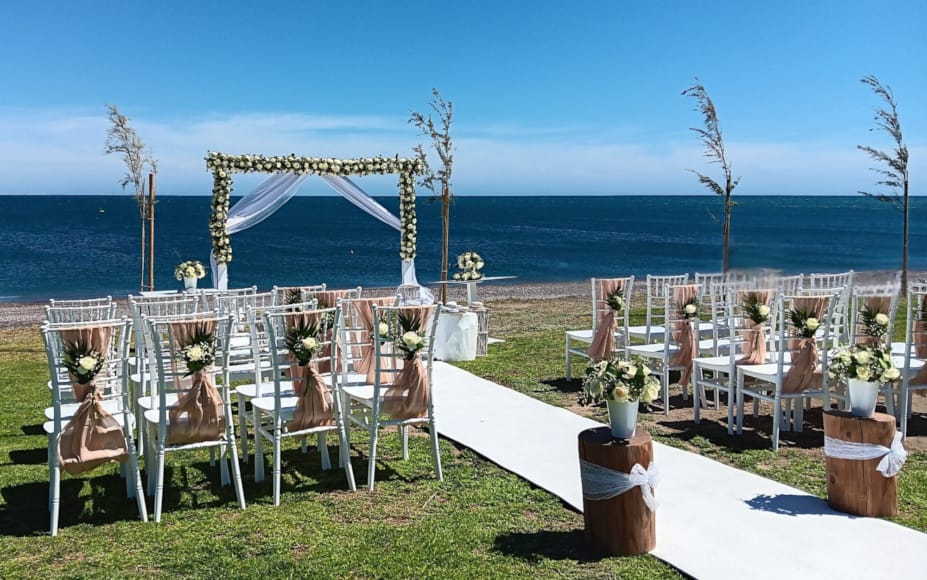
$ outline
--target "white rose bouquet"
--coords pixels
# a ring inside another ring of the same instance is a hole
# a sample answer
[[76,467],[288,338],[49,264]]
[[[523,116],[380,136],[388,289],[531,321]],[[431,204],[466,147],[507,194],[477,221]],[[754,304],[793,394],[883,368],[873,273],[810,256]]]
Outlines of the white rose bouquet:
[[286,336],[284,341],[289,352],[297,359],[299,366],[307,366],[313,356],[321,350],[322,346],[320,339],[320,330],[318,324],[311,322],[298,321],[295,325],[287,329]]
[[752,292],[745,293],[743,305],[744,315],[748,318],[755,324],[759,325],[768,322],[770,315],[770,308],[761,298],[757,293]]
[[197,332],[189,343],[182,347],[177,355],[180,360],[184,362],[188,370],[187,375],[191,375],[204,369],[212,365],[215,360],[216,340],[213,334],[205,332]]
[[894,364],[889,346],[854,345],[843,347],[835,352],[828,367],[828,377],[838,379],[855,379],[883,384],[892,382],[900,378],[900,373]]
[[181,280],[185,278],[193,278],[202,279],[206,274],[206,270],[202,263],[196,260],[190,260],[179,263],[175,268],[174,275],[177,280]]
[[680,313],[683,318],[687,320],[692,319],[698,317],[699,313],[698,301],[696,297],[692,297],[683,304],[680,309]]
[[876,339],[881,343],[884,343],[889,332],[889,325],[890,321],[887,314],[870,309],[868,305],[865,306],[860,314],[860,321],[865,330],[865,334]]
[[617,312],[623,312],[625,305],[623,294],[623,290],[619,289],[609,294],[606,298],[606,302],[609,308]]
[[457,266],[460,271],[454,274],[454,280],[463,281],[471,281],[483,278],[482,270],[485,264],[483,260],[479,254],[473,251],[468,251],[457,257]]
[[789,311],[789,318],[793,327],[793,333],[797,336],[803,338],[812,338],[820,327],[821,323],[816,317],[812,317],[807,311],[800,309],[794,309]]
[[101,353],[93,349],[89,345],[80,341],[75,344],[65,344],[62,362],[72,376],[77,378],[78,384],[85,385],[93,381],[95,377],[102,369],[105,362],[105,356]]
[[397,318],[399,325],[399,331],[394,343],[395,347],[400,351],[404,353],[404,359],[409,360],[414,359],[418,352],[426,346],[425,339],[420,328],[418,328],[413,319],[400,313]]
[[650,403],[660,395],[660,382],[651,372],[641,357],[635,357],[628,361],[617,355],[611,359],[597,362],[587,367],[586,374],[583,385],[583,392],[580,402],[584,404],[589,404],[604,400],[614,400],[624,402],[639,402]]

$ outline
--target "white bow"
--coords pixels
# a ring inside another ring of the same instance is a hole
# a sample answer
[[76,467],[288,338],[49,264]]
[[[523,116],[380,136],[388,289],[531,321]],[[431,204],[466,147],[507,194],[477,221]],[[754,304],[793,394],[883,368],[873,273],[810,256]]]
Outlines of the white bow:
[[906,460],[908,453],[904,448],[902,442],[902,432],[896,431],[890,449],[881,446],[886,452],[876,469],[883,474],[887,478],[895,475],[899,472]]
[[654,490],[660,479],[660,474],[654,462],[645,470],[640,464],[634,464],[629,475],[581,460],[580,462],[581,480],[584,498],[591,500],[607,500],[626,492],[635,487],[641,487],[644,502],[651,511],[655,511],[658,505],[654,495]]
[[886,478],[894,477],[901,469],[907,457],[907,451],[903,448],[901,432],[896,431],[890,448],[880,445],[845,441],[825,436],[825,445],[824,452],[827,457],[852,460],[868,460],[882,458],[876,469]]

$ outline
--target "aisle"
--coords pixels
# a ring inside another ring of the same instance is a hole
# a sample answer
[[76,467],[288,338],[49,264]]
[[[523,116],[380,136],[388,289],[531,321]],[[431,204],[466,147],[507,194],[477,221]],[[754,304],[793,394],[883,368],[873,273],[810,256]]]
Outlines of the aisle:
[[[826,502],[794,488],[655,442],[654,455],[663,479],[656,493],[658,500],[656,557],[699,579],[758,578],[922,578],[927,564],[921,559],[927,551],[927,535],[880,519],[854,517],[831,510]],[[577,448],[577,434],[599,423],[508,389],[444,363],[434,363],[435,412],[440,434],[480,453],[493,462],[556,495],[581,512],[582,500]]]

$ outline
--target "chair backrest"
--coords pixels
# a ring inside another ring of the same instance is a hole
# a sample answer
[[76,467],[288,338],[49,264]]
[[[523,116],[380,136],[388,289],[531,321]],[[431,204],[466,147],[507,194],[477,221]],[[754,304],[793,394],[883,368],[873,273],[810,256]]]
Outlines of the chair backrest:
[[667,288],[673,286],[678,286],[687,284],[689,280],[688,274],[655,276],[647,274],[646,325],[645,342],[651,342],[651,327],[665,325],[666,321],[666,313],[669,307]]
[[165,347],[150,349],[152,362],[149,368],[156,382],[151,396],[157,398],[163,424],[168,408],[167,394],[189,390],[190,386],[189,374],[185,365],[181,360],[181,351],[185,345],[185,340],[175,329],[189,325],[214,324],[214,329],[211,336],[214,350],[214,362],[205,371],[209,374],[224,402],[228,400],[229,383],[228,372],[229,342],[231,335],[232,319],[230,315],[212,312],[192,314],[167,318],[153,318],[143,315],[142,320],[151,342]]
[[313,293],[313,295],[305,297],[307,301],[313,298],[317,299],[319,308],[331,308],[337,306],[340,300],[356,300],[361,298],[362,292],[362,287],[358,286],[353,288],[339,289],[332,290],[327,288]]
[[[248,357],[248,362],[254,362],[254,376],[255,392],[258,397],[266,393],[270,384],[265,378],[264,363],[273,363],[274,347],[274,341],[269,335],[266,319],[266,315],[282,315],[294,312],[317,311],[317,301],[313,299],[307,302],[290,304],[272,305],[259,305],[247,308],[247,315],[250,353]],[[328,321],[326,326],[332,326],[334,321]]]
[[281,304],[301,302],[305,302],[315,297],[315,293],[326,290],[326,284],[322,283],[316,285],[294,286],[273,286],[272,291],[275,295],[276,304]]
[[277,401],[274,409],[279,413],[281,393],[290,390],[284,380],[284,376],[292,376],[289,370],[298,363],[294,354],[289,350],[287,337],[295,331],[299,324],[311,321],[318,325],[315,337],[319,345],[319,351],[312,356],[312,364],[321,365],[320,375],[330,374],[332,388],[337,391],[338,385],[336,363],[338,356],[337,338],[341,333],[338,326],[341,322],[341,306],[336,306],[331,308],[302,310],[294,309],[286,305],[266,309],[262,315],[262,325],[266,330],[268,344],[267,348],[273,369],[273,391]]
[[725,282],[727,280],[727,276],[724,272],[708,273],[702,273],[696,272],[693,278],[694,282],[705,290],[706,290],[713,284]]
[[76,323],[45,323],[41,328],[51,378],[52,400],[56,425],[56,432],[60,432],[62,418],[61,405],[75,401],[74,393],[69,373],[65,363],[65,358],[68,351],[82,342],[89,346],[100,346],[97,352],[103,356],[103,366],[94,379],[96,390],[103,400],[119,398],[124,408],[128,408],[128,361],[133,322],[129,318],[111,319],[111,320]]
[[[727,302],[730,306],[727,324],[729,331],[728,351],[730,355],[732,365],[743,355],[752,353],[757,337],[753,334],[761,331],[757,329],[757,323],[752,318],[748,304],[753,305],[758,311],[760,304],[768,307],[768,318],[763,324],[763,334],[761,338],[765,352],[775,352],[777,348],[777,330],[779,322],[778,300],[779,294],[776,288],[753,288],[749,286],[744,286],[739,288],[734,287],[729,290]],[[761,312],[757,312],[755,316],[760,317]],[[756,365],[761,361],[757,360]]]
[[203,310],[215,310],[219,308],[219,298],[224,297],[247,296],[257,294],[257,286],[252,286],[248,287],[231,289],[205,288],[193,290],[186,292],[202,296]]
[[421,326],[416,330],[425,345],[415,354],[420,358],[425,366],[427,381],[431,384],[434,342],[434,337],[442,307],[440,304],[427,306],[397,306],[389,307],[373,306],[374,320],[386,322],[389,331],[385,336],[381,334],[379,324],[373,324],[373,341],[375,350],[374,363],[374,401],[378,401],[383,389],[394,384],[404,365],[405,354],[397,345],[402,339],[406,331],[402,319],[422,315]]
[[850,296],[848,331],[848,342],[854,345],[865,331],[861,325],[866,316],[864,312],[868,309],[873,316],[877,310],[883,313],[888,317],[888,329],[883,341],[887,344],[891,343],[896,318],[899,299],[899,289],[897,284],[890,283],[882,285],[854,286],[851,291]]
[[421,287],[418,285],[405,284],[399,286],[397,290],[399,305],[420,305],[422,300],[421,293]]
[[342,318],[339,328],[342,336],[340,341],[341,365],[343,372],[343,381],[347,381],[347,374],[355,371],[355,363],[361,359],[363,350],[373,343],[372,328],[367,325],[366,320],[369,315],[372,319],[372,309],[374,305],[381,307],[392,306],[398,306],[398,297],[388,297],[372,297],[357,299],[345,299],[340,301]]
[[805,288],[816,289],[849,288],[853,285],[854,270],[840,273],[812,273],[806,276],[806,280],[804,286]]
[[592,300],[592,327],[594,336],[598,328],[601,317],[609,310],[607,290],[617,283],[621,284],[621,291],[625,308],[616,316],[616,329],[623,331],[623,336],[627,337],[627,329],[629,325],[629,319],[634,286],[634,276],[619,278],[591,278]]
[[826,386],[828,380],[827,373],[828,358],[830,349],[837,344],[837,337],[833,325],[836,310],[842,290],[838,289],[819,289],[815,294],[803,293],[799,295],[787,295],[780,293],[777,298],[776,316],[778,321],[775,349],[778,368],[778,375],[782,378],[787,361],[784,355],[791,352],[792,343],[797,339],[797,330],[793,323],[792,312],[796,310],[805,310],[810,312],[810,308],[804,308],[816,299],[822,303],[820,315],[814,317],[818,319],[819,325],[814,335],[820,357],[822,380]]
[[276,296],[274,292],[269,291],[262,293],[253,292],[247,293],[219,294],[215,295],[215,305],[218,312],[231,315],[233,320],[233,332],[244,332],[243,326],[248,322],[248,309],[255,309],[269,307],[276,303]]
[[103,299],[58,301],[52,300],[45,307],[45,319],[52,323],[90,322],[111,320],[117,317],[117,304],[108,297]]
[[140,316],[159,317],[190,314],[202,311],[202,298],[194,294],[175,294],[162,296],[152,297],[129,295],[129,302],[130,310],[137,323]]

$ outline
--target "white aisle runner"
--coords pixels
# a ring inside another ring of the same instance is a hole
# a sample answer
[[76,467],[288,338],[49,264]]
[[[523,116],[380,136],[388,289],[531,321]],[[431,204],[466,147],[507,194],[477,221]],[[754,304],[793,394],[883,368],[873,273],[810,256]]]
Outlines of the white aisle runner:
[[[825,501],[788,486],[655,442],[653,455],[661,473],[661,483],[657,490],[657,546],[652,555],[699,579],[762,578],[793,579],[848,578],[927,578],[927,535],[880,519],[856,517],[831,510]],[[582,510],[582,495],[579,474],[577,436],[582,430],[601,424],[508,389],[447,364],[436,362],[434,368],[435,413],[440,434],[465,446]]]

